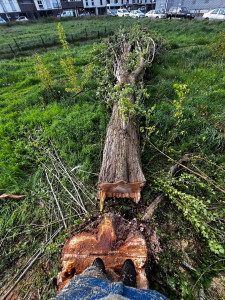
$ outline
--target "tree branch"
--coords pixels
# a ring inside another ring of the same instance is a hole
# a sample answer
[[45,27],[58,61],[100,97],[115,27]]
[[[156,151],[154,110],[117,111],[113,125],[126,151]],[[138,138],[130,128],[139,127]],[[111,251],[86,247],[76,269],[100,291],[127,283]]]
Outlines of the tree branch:
[[203,176],[200,174],[185,166],[172,158],[166,154],[156,147],[153,143],[149,141],[150,144],[158,151],[163,155],[174,162],[187,170],[192,173],[206,181],[220,191],[225,194],[225,190],[224,190],[217,185],[215,184],[210,180],[204,176]]

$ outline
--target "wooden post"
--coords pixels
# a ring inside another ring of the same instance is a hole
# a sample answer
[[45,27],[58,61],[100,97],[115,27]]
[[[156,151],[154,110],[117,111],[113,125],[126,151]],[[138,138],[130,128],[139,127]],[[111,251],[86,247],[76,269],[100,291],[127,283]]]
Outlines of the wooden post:
[[20,51],[21,51],[20,47],[15,38],[14,41],[16,45],[19,50]]
[[46,45],[41,35],[40,36],[40,37],[45,48],[46,49],[47,49]]
[[11,50],[14,55],[16,54],[14,50],[13,49],[10,44],[8,44]]

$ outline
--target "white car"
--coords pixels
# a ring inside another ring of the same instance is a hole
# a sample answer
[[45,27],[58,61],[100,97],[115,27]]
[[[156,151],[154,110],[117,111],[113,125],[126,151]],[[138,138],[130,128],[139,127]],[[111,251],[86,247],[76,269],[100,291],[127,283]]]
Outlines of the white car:
[[73,11],[71,10],[64,10],[61,14],[60,16],[63,17],[73,17]]
[[225,8],[216,8],[218,9],[214,9],[208,12],[203,14],[202,18],[204,19],[213,20],[225,20]]
[[117,12],[117,16],[121,17],[125,16],[123,17],[128,17],[129,15],[129,13],[127,9],[118,9]]
[[107,15],[110,16],[117,16],[117,10],[115,9],[107,9]]
[[129,15],[130,17],[137,18],[144,18],[145,16],[146,15],[139,10],[132,10]]
[[167,14],[162,12],[159,10],[151,10],[144,15],[149,18],[159,19],[163,19],[167,18]]
[[24,21],[28,21],[28,20],[25,16],[21,16],[17,18],[16,21],[23,22]]
[[6,21],[4,19],[0,17],[0,23],[6,23]]

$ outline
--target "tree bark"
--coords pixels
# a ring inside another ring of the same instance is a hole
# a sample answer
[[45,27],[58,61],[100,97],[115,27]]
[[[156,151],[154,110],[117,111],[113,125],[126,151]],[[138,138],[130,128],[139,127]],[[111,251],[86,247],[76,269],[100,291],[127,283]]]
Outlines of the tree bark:
[[[118,39],[120,45],[119,50],[113,45],[109,43],[109,47],[112,52],[112,72],[116,82],[120,87],[118,91],[124,90],[124,94],[118,92],[118,99],[114,102],[112,114],[107,130],[102,164],[99,177],[99,191],[98,196],[100,199],[100,211],[102,211],[104,199],[108,197],[127,198],[131,198],[137,203],[140,199],[140,193],[146,181],[141,167],[140,151],[137,130],[135,126],[136,117],[132,115],[129,110],[129,104],[134,106],[136,99],[135,88],[138,83],[142,81],[146,67],[153,61],[155,52],[156,45],[152,38],[147,35],[145,37],[143,31],[139,30],[139,34],[135,35],[135,40],[130,31],[125,34],[122,30]],[[132,90],[129,95],[125,93],[127,87]],[[128,102],[128,108],[126,108],[126,99]],[[138,29],[135,29],[137,34]]]
[[124,130],[119,113],[118,107],[118,103],[116,102],[113,107],[112,115],[108,125],[103,155],[103,159],[99,177],[99,197],[101,200],[101,205],[106,197],[131,198],[137,203],[140,199],[140,192],[145,183],[145,178],[141,166],[140,150],[138,136],[135,124],[135,118],[132,118],[128,123]]

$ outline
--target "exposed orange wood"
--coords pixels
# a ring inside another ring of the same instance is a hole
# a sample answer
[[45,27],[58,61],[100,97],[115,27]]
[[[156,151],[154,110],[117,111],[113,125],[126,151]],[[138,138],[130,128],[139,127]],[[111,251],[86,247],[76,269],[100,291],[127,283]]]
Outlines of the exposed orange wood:
[[147,259],[147,248],[145,239],[139,231],[130,232],[125,241],[117,241],[115,230],[113,223],[113,214],[107,214],[98,227],[98,231],[96,234],[84,233],[78,234],[72,237],[64,246],[62,258],[62,270],[58,275],[57,280],[58,290],[60,291],[69,281],[75,273],[77,275],[83,272],[87,267],[91,266],[96,257],[100,257],[104,262],[108,278],[115,281],[118,281],[122,267],[126,259],[131,259],[134,263],[136,269],[137,279],[137,288],[148,288],[148,284],[144,269]]
[[99,185],[99,192],[98,197],[100,200],[100,211],[104,210],[103,209],[103,203],[106,198],[113,198],[111,197],[120,198],[129,198],[133,199],[134,202],[138,203],[140,199],[141,191],[145,184],[145,182],[135,182],[129,183],[123,180],[121,180],[114,183],[99,182],[98,187]]

